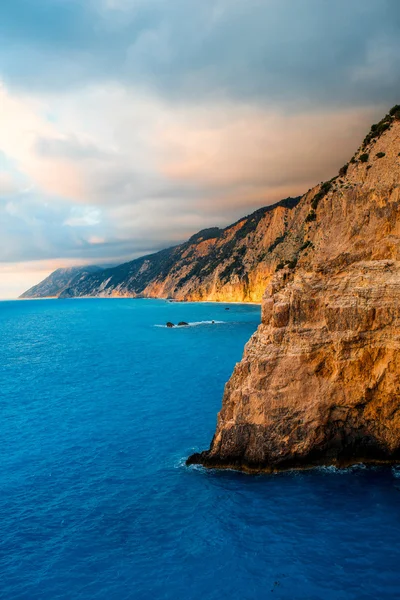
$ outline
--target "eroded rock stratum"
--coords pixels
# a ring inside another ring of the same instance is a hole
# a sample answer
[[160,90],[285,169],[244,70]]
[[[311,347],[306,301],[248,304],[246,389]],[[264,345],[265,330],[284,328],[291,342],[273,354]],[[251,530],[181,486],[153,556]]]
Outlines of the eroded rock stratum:
[[315,188],[303,197],[292,214],[290,232],[282,243],[281,251],[286,253],[287,260],[280,263],[268,282],[262,305],[262,323],[247,345],[241,362],[237,364],[225,390],[222,409],[219,414],[216,432],[209,450],[189,457],[188,462],[209,466],[271,471],[325,464],[342,466],[359,462],[393,462],[400,459],[400,113],[396,108],[382,122],[373,128],[362,146],[337,178]]

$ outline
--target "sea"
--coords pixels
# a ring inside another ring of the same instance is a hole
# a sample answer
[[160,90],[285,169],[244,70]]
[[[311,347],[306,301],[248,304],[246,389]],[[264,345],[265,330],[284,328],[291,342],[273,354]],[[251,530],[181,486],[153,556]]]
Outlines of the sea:
[[[184,466],[187,456],[210,445],[225,385],[248,340],[260,322],[260,306],[216,303],[184,303],[138,299],[71,299],[0,302],[0,598],[7,600],[257,600],[266,598],[292,600],[380,600],[400,598],[400,469],[358,467],[340,471],[331,468],[260,476]],[[188,327],[165,328],[166,321],[190,323]]]

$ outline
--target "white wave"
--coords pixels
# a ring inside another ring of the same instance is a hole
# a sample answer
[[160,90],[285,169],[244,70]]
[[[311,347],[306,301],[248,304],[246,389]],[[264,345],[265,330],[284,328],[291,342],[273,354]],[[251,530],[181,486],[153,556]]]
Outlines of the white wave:
[[180,469],[186,467],[186,464],[187,456],[183,456],[185,457],[180,457],[179,459],[175,461],[174,466],[175,469]]
[[344,467],[338,467],[334,465],[320,466],[315,467],[311,470],[334,474],[341,475],[347,474],[355,471],[359,471],[367,469],[371,469],[375,468],[371,465],[367,466],[366,464],[362,463],[357,463]]
[[214,470],[212,469],[208,469],[202,465],[198,464],[194,464],[186,466],[186,463],[185,466],[188,469],[192,471],[197,471],[208,474]]
[[395,478],[400,478],[400,465],[396,465],[392,467],[392,473]]
[[[204,321],[190,322],[189,321],[187,325],[182,325],[174,324],[174,327],[170,328],[172,329],[178,329],[190,327],[195,327],[203,325],[210,325],[227,323],[224,321],[216,320],[212,321],[210,320],[206,320]],[[167,328],[167,326],[165,325],[156,324],[155,327],[163,328]]]

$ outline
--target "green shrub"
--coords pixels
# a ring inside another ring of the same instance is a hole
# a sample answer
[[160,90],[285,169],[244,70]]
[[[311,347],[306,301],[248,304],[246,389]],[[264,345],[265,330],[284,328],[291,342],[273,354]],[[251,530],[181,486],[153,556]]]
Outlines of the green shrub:
[[307,240],[300,248],[300,252],[301,252],[310,247],[313,247],[313,243],[309,240]]
[[280,244],[284,241],[287,234],[287,232],[286,232],[280,236],[278,236],[275,240],[270,246],[267,251],[267,252],[271,252]]
[[315,210],[317,207],[321,199],[329,192],[332,187],[332,183],[330,182],[324,182],[321,186],[320,190],[317,193],[314,197],[311,203],[311,207]]
[[276,266],[276,271],[278,271],[284,268],[285,267],[285,263],[281,262]]
[[314,210],[311,210],[307,216],[305,220],[306,223],[311,222],[316,220],[316,214]]
[[348,163],[347,163],[342,167],[340,168],[339,172],[339,176],[342,177],[346,175],[348,170]]
[[379,123],[373,124],[370,131],[365,138],[363,142],[362,147],[364,148],[373,140],[380,137],[385,131],[389,129],[394,119],[400,119],[400,106],[396,104],[389,112]]
[[400,105],[396,105],[389,111],[389,115],[393,117],[398,120],[400,119]]
[[377,158],[383,158],[385,155],[385,153],[383,152],[378,152],[376,155]]
[[292,260],[287,263],[288,268],[290,269],[294,269],[297,265],[298,260],[297,258],[293,258]]
[[364,163],[368,162],[369,158],[369,154],[368,153],[364,153],[360,155],[360,160],[363,164]]

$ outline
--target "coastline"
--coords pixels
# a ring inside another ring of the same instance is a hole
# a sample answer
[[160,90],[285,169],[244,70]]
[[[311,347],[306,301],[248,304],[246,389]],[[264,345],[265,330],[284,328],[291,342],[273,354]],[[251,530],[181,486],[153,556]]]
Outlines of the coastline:
[[231,301],[209,300],[176,300],[172,298],[161,297],[153,296],[155,297],[127,296],[77,296],[68,298],[64,298],[57,296],[52,296],[36,298],[35,297],[29,298],[13,298],[1,300],[0,301],[28,301],[33,300],[37,301],[44,300],[83,300],[94,299],[117,300],[125,299],[130,300],[161,300],[168,303],[185,304],[207,304],[211,304],[248,305],[261,306],[263,302],[243,301]]
[[186,459],[185,464],[187,467],[194,466],[200,466],[208,470],[227,471],[233,471],[250,475],[271,475],[290,472],[310,471],[322,468],[334,468],[339,471],[358,466],[371,467],[394,467],[400,465],[400,459],[372,459],[364,458],[339,461],[335,460],[331,461],[323,461],[312,463],[299,464],[293,463],[286,466],[279,467],[268,465],[252,466],[244,463],[240,464],[233,462],[206,461],[196,459],[204,453],[194,453]]

